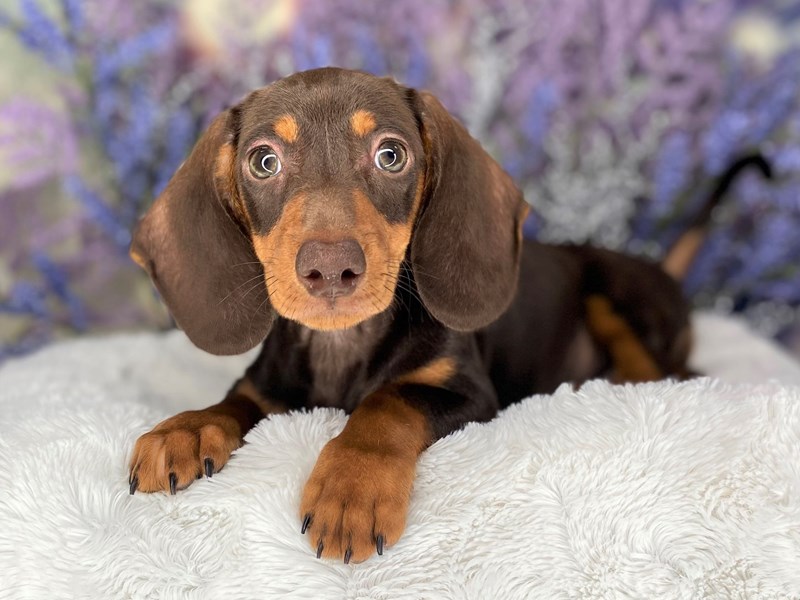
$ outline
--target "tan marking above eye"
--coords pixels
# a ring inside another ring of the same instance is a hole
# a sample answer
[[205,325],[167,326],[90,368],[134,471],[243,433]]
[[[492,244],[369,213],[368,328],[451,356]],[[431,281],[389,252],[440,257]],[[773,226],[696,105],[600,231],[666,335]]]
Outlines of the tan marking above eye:
[[276,134],[284,141],[288,143],[293,143],[298,139],[299,131],[299,126],[296,120],[293,116],[287,114],[280,117],[274,123],[273,128]]
[[374,131],[377,125],[374,116],[370,111],[359,109],[353,113],[350,119],[351,128],[358,137],[364,137],[373,131]]

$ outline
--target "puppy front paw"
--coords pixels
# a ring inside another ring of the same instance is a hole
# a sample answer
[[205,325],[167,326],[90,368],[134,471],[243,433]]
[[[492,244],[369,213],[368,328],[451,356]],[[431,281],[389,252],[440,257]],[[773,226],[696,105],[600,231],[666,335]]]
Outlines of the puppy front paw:
[[325,446],[304,489],[301,505],[302,532],[308,534],[310,543],[317,556],[342,560],[346,563],[364,561],[375,552],[382,554],[384,549],[398,541],[404,529],[415,469],[416,457],[402,452],[364,447],[350,443],[340,435]]
[[162,422],[137,440],[130,463],[129,472],[130,493],[137,491],[147,492],[168,491],[174,495],[177,490],[186,488],[195,480],[204,474],[209,477],[225,465],[233,451],[242,445],[242,436],[238,422],[230,416],[206,410],[183,412]]

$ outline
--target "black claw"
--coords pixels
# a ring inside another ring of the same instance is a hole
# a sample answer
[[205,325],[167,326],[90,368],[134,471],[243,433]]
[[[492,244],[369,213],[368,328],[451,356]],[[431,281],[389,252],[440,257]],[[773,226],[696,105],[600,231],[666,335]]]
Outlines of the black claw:
[[204,462],[205,469],[205,473],[208,478],[212,478],[214,471],[214,464],[212,459],[210,458],[206,458]]
[[344,557],[344,564],[349,564],[352,555],[352,551],[349,547],[345,552]]
[[376,544],[377,554],[379,555],[383,555],[384,540],[384,536],[381,534],[379,534],[376,539]]
[[323,550],[324,548],[323,543],[320,539],[317,549],[316,557],[319,558],[317,559],[321,558]]
[[176,493],[177,482],[177,478],[175,474],[170,472],[169,476],[169,480],[170,490],[171,495],[175,495]]
[[303,521],[301,530],[301,534],[305,534],[311,522],[311,514],[309,513],[310,514],[306,514]]
[[135,492],[138,486],[138,476],[133,476],[130,480],[130,495],[134,495]]

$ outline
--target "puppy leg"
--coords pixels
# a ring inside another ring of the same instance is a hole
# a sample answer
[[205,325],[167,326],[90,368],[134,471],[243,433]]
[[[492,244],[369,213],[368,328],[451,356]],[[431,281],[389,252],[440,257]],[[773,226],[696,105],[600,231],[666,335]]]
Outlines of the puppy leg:
[[308,534],[310,543],[318,557],[336,558],[345,562],[360,562],[396,543],[404,530],[418,457],[433,441],[473,420],[487,420],[497,413],[497,399],[483,397],[478,394],[463,394],[427,385],[400,384],[385,387],[367,398],[355,409],[342,433],[324,447],[303,491],[300,513],[302,532]]
[[387,389],[378,392],[363,401],[351,416],[344,430],[324,447],[304,489],[300,511],[304,530],[308,532],[309,540],[317,555],[359,562],[395,543],[403,532],[418,456],[430,444],[431,436],[425,415],[408,404],[395,391]]
[[611,359],[612,369],[609,379],[614,383],[655,381],[665,376],[652,356],[623,317],[616,313],[609,299],[599,295],[593,295],[586,299],[586,319],[587,327],[594,339],[607,351]]
[[284,411],[279,405],[267,401],[260,395],[251,381],[245,377],[238,382],[222,402],[206,409],[184,412],[165,420],[137,440],[130,462],[129,480],[131,495],[137,490],[144,492],[169,491],[173,494],[189,485],[204,474],[209,478],[226,464],[232,452],[241,446],[244,435],[267,414]]
[[584,286],[587,328],[613,361],[612,378],[618,381],[647,381],[670,377],[680,377],[688,372],[687,363],[692,338],[689,320],[690,307],[684,298],[679,284],[669,276],[656,264],[600,249],[586,248],[581,250],[588,258]]

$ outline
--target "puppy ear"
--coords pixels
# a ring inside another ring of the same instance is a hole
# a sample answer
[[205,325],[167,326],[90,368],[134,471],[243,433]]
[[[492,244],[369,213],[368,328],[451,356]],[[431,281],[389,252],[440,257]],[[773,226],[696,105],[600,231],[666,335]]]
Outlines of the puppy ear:
[[467,331],[486,326],[500,316],[510,304],[517,285],[522,237],[521,227],[529,208],[522,195],[509,176],[447,111],[433,95],[425,92],[415,95],[426,158],[426,176],[423,203],[411,244],[412,267],[419,292],[424,303],[433,316],[452,329]]
[[231,125],[232,111],[228,110],[217,117],[198,141],[193,150],[141,221],[133,236],[131,255],[149,274],[177,323],[196,346],[211,353],[225,355],[242,353],[261,343],[268,333],[273,319],[272,308],[268,301],[262,265],[255,254],[246,228],[242,225],[243,209],[238,195],[235,177],[235,150]]

